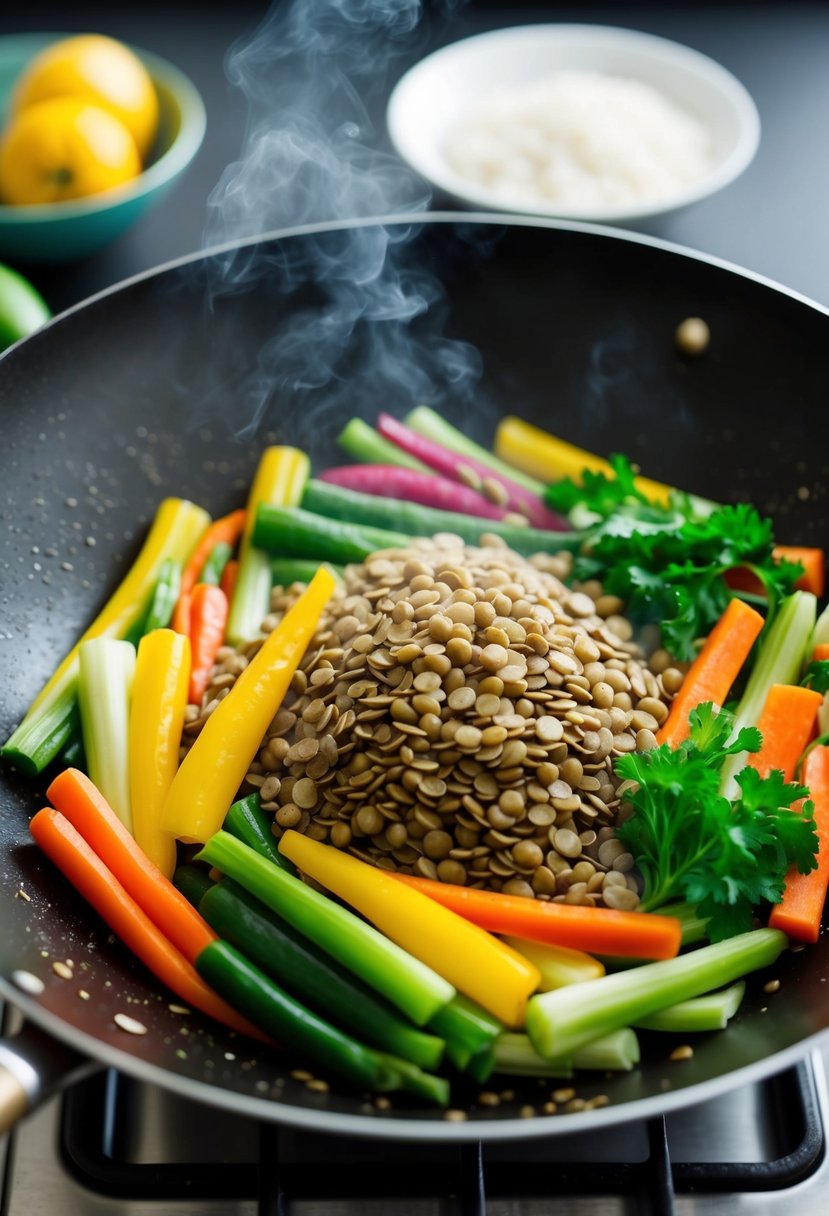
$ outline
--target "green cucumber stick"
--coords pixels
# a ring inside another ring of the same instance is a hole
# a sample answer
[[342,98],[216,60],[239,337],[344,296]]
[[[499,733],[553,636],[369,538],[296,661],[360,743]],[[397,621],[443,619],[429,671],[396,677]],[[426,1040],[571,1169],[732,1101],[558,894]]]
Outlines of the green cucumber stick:
[[545,487],[543,483],[500,459],[489,450],[471,440],[428,406],[418,406],[405,417],[404,422],[408,427],[424,437],[432,440],[457,453],[477,460],[529,490],[539,497],[543,497]]
[[318,563],[329,562],[340,564],[361,561],[375,551],[391,548],[407,548],[412,537],[401,533],[314,513],[305,509],[263,505],[258,509],[253,539],[258,551],[265,550],[283,556],[311,557],[318,559]]
[[432,469],[387,439],[362,419],[352,417],[338,437],[337,442],[342,449],[360,463],[398,466],[426,473],[433,473]]
[[423,1025],[456,995],[453,986],[348,910],[277,867],[225,832],[219,831],[213,835],[197,856],[236,881],[284,919],[403,1011],[417,1025]]
[[570,1056],[583,1045],[612,1031],[632,1024],[658,1010],[731,983],[751,971],[771,965],[787,945],[787,938],[781,931],[766,928],[754,930],[689,952],[675,958],[612,974],[583,985],[574,985],[532,997],[527,1006],[526,1028],[535,1050],[546,1059]]
[[87,760],[88,775],[127,829],[132,831],[129,759],[129,714],[137,651],[131,642],[107,637],[96,637],[81,643],[79,650],[79,669],[78,692],[84,748]]
[[[271,560],[271,574],[273,587],[287,588],[296,582],[309,584],[322,563],[318,560],[286,557],[276,557]],[[341,566],[336,566],[326,563],[334,576],[341,582],[343,581],[343,570]]]
[[[808,592],[798,591],[782,601],[779,609],[761,643],[755,663],[734,717],[734,734],[746,727],[757,726],[769,691],[773,684],[797,684],[799,680],[808,645],[815,626],[817,602],[815,596]],[[734,799],[738,792],[735,776],[746,764],[747,752],[726,757],[723,764],[720,790],[724,797]]]
[[296,874],[296,867],[279,852],[276,840],[272,831],[274,820],[261,809],[261,801],[258,793],[253,793],[233,803],[226,814],[223,826],[224,830],[241,841],[280,868],[291,874]]

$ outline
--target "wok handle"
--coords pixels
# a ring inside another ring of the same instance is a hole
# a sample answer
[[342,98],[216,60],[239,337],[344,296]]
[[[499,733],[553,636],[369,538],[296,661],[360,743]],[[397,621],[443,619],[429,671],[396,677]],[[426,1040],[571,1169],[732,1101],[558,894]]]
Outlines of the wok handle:
[[31,1022],[24,1022],[20,1031],[14,1035],[0,1039],[0,1135],[6,1134],[21,1118],[32,1112],[53,1093],[97,1069],[100,1065],[52,1037]]

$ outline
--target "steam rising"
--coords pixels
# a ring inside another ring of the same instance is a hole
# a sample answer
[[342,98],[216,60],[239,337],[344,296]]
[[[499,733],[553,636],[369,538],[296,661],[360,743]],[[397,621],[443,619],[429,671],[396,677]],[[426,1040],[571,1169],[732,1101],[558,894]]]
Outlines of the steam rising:
[[[382,138],[369,117],[372,101],[376,112],[404,58],[414,60],[425,48],[421,0],[289,0],[274,6],[252,38],[231,48],[226,61],[227,78],[245,95],[249,111],[242,155],[224,171],[209,200],[205,235],[208,248],[302,225],[422,213],[431,201],[425,184],[381,144]],[[351,414],[424,402],[438,406],[450,392],[455,400],[469,391],[480,374],[479,354],[467,344],[442,337],[438,331],[443,290],[436,276],[419,264],[411,249],[418,224],[365,224],[286,241],[265,258],[253,247],[232,248],[211,260],[210,300],[247,289],[264,274],[284,293],[299,293],[284,315],[281,308],[272,333],[240,388],[235,426],[239,438],[252,438],[273,407],[293,407],[300,431],[290,439],[306,443],[326,429],[336,430]],[[317,298],[300,304],[305,287]]]

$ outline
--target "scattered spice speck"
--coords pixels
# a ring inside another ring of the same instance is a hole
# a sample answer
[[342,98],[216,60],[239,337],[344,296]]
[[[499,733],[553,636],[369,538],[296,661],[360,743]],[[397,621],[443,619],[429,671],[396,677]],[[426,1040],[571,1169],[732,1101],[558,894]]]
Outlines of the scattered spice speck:
[[127,1033],[139,1036],[147,1033],[147,1027],[136,1019],[126,1014],[118,1012],[114,1016],[114,1021],[118,1028]]
[[767,982],[763,987],[763,992],[767,994],[772,994],[778,992],[781,986],[779,979],[774,979]]
[[187,1015],[191,1012],[189,1008],[181,1005],[171,1003],[167,1006],[170,1012],[177,1015]]
[[519,1116],[526,1119],[534,1117],[536,1113],[535,1108],[531,1105],[525,1105],[520,1108]]
[[20,887],[16,892],[15,897],[21,899],[22,899],[26,902],[31,902],[31,897]]
[[670,1053],[670,1060],[675,1062],[684,1061],[692,1058],[694,1054],[693,1048],[689,1045],[685,1044],[677,1047]]
[[550,1115],[557,1113],[558,1109],[557,1104],[553,1101],[546,1101],[542,1107],[543,1113]]
[[315,1078],[305,1084],[307,1089],[315,1092],[324,1093],[328,1093],[330,1088],[328,1082],[322,1079]]
[[456,1122],[462,1122],[467,1120],[467,1114],[465,1111],[457,1109],[450,1109],[445,1112],[444,1117],[447,1121]]
[[492,1091],[483,1091],[478,1096],[478,1101],[481,1106],[495,1107],[500,1104],[500,1098],[498,1094]]
[[236,1059],[236,1055],[233,1052],[227,1051],[224,1054],[224,1059],[228,1061],[233,1061]]
[[65,963],[60,961],[54,961],[52,964],[52,971],[60,978],[64,980],[69,980],[73,978],[73,969]]
[[179,1048],[176,1052],[176,1057],[182,1060],[187,1059],[187,1052],[183,1049]]
[[586,1100],[579,1098],[573,1098],[565,1105],[564,1109],[566,1113],[576,1113],[584,1111],[587,1107],[587,1103]]
[[[313,1074],[306,1070],[298,1069],[292,1071],[290,1075],[295,1080],[302,1082],[307,1082],[313,1079]],[[226,1053],[226,1058],[228,1058],[229,1053]]]
[[572,1100],[575,1096],[575,1090],[572,1088],[561,1088],[552,1092],[552,1099],[557,1103],[563,1104]]
[[375,1100],[374,1105],[377,1110],[385,1111],[391,1109],[391,1102],[387,1097],[380,1095]]
[[77,993],[78,997],[82,1000],[90,1000],[90,994],[87,990],[83,989],[79,989]]

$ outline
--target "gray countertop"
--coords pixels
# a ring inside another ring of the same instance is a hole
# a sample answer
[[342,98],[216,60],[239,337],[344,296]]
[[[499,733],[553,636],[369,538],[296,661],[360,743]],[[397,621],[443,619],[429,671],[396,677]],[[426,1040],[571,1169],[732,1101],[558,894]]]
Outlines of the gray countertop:
[[[453,1],[449,17],[431,14],[428,36],[420,35],[414,57],[473,32],[532,21],[578,21],[620,25],[670,37],[712,56],[735,74],[754,96],[762,122],[761,144],[756,159],[740,179],[716,195],[673,216],[642,223],[639,230],[721,257],[778,281],[829,306],[829,155],[826,136],[829,118],[829,3],[521,4]],[[239,156],[246,116],[245,100],[227,83],[223,63],[225,52],[236,39],[248,37],[269,8],[265,3],[191,3],[175,0],[159,5],[77,3],[71,6],[54,0],[42,0],[0,16],[0,34],[36,30],[98,30],[169,57],[191,76],[207,102],[208,133],[200,153],[169,196],[117,242],[81,263],[57,268],[25,267],[56,311],[135,273],[204,247],[207,199],[226,165]],[[374,117],[382,116],[382,100],[407,64],[401,59],[379,89]]]

